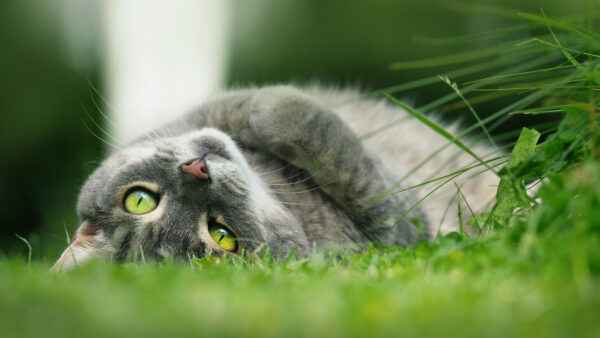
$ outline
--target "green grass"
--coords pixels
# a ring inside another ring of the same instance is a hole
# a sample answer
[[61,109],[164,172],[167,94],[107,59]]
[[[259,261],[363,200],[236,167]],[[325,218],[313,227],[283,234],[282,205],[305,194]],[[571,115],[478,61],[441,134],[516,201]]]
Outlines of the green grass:
[[[316,252],[309,258],[277,261],[267,253],[258,256],[193,259],[186,264],[169,262],[119,265],[96,262],[67,273],[50,274],[48,264],[18,256],[0,260],[0,336],[12,337],[63,336],[231,336],[445,336],[502,337],[507,336],[600,337],[600,164],[598,152],[597,114],[600,66],[597,60],[600,39],[593,29],[594,12],[590,11],[588,21],[550,19],[543,14],[516,15],[528,24],[470,37],[421,40],[450,44],[501,35],[506,38],[513,32],[531,28],[535,40],[514,40],[508,48],[497,46],[471,54],[468,59],[487,58],[486,62],[373,93],[386,96],[449,140],[440,150],[454,142],[469,154],[470,148],[459,139],[473,131],[481,131],[480,140],[512,149],[504,167],[495,168],[501,179],[495,204],[469,221],[477,236],[455,233],[409,248],[373,246],[360,254],[336,253],[328,255]],[[466,127],[460,135],[452,135],[424,115],[432,109],[444,110],[467,107],[465,113],[476,117],[477,123]],[[437,82],[451,86],[441,98],[416,109],[391,96],[404,90]],[[552,114],[558,116],[555,123],[540,123],[536,128],[523,128],[515,144],[502,141],[515,135],[493,134],[510,116]],[[463,54],[394,64],[392,68],[425,67],[468,61]],[[490,170],[489,162],[499,153],[474,158],[475,165],[447,178]],[[512,103],[486,115],[478,116],[479,103],[500,98],[511,98]],[[445,177],[432,181],[436,186],[453,183]],[[537,191],[526,191],[535,184]],[[386,193],[401,193],[392,188]]]
[[534,209],[529,217],[510,228],[478,238],[467,238],[458,234],[440,237],[433,243],[421,243],[413,249],[372,247],[360,254],[341,253],[334,257],[316,253],[309,259],[278,262],[267,254],[257,257],[229,259],[207,258],[192,260],[189,264],[159,263],[118,265],[95,263],[65,274],[48,273],[48,266],[35,262],[27,266],[21,259],[0,261],[0,326],[5,336],[99,336],[175,336],[179,335],[260,336],[474,336],[508,336],[589,337],[598,336],[600,312],[600,236],[600,163],[587,163],[564,175],[553,175],[538,193],[547,203]]
[[[555,203],[536,210],[536,220],[484,238],[468,239],[456,234],[438,239],[437,243],[423,243],[412,249],[374,247],[361,254],[342,254],[337,258],[316,254],[309,259],[277,262],[267,255],[251,259],[226,259],[205,258],[185,264],[170,263],[120,266],[96,263],[65,274],[51,274],[43,264],[24,265],[22,261],[0,261],[0,327],[11,336],[170,336],[174,335],[271,336],[450,336],[597,336],[600,299],[600,284],[597,277],[600,267],[597,212],[589,207],[600,203],[598,195],[580,184],[581,177],[592,178],[596,189],[600,189],[600,165],[590,165],[564,179],[558,178],[542,190],[542,194],[551,194]],[[576,210],[584,213],[562,218],[563,222],[553,226],[544,222],[555,219],[555,213],[571,213]],[[572,193],[581,194],[579,199],[571,200]],[[573,201],[559,209],[565,199]]]

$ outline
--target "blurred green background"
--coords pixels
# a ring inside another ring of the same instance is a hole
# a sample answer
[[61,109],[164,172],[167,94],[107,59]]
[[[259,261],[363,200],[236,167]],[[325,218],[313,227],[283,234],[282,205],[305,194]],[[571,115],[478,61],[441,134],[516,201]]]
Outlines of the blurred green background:
[[[86,7],[87,14],[68,10],[68,1],[28,1],[4,1],[0,3],[0,138],[0,252],[0,256],[26,255],[28,249],[14,234],[26,237],[33,246],[33,258],[53,261],[66,244],[65,227],[72,234],[77,225],[75,202],[79,188],[107,151],[83,123],[90,120],[86,110],[95,118],[100,117],[92,99],[90,83],[104,92],[102,37],[98,29],[101,24],[99,2]],[[519,0],[439,1],[435,0],[373,1],[279,1],[275,0],[243,1],[231,1],[230,45],[226,84],[231,85],[255,85],[275,83],[318,81],[328,84],[358,86],[366,90],[374,90],[449,71],[448,67],[390,71],[389,64],[395,61],[406,61],[451,54],[502,42],[502,38],[475,41],[459,45],[435,45],[423,43],[418,37],[439,38],[478,33],[521,23],[517,18],[498,10],[493,15],[486,9],[492,6],[508,9],[507,13],[525,12],[538,13],[541,5],[549,17],[585,12],[586,0],[559,1]],[[401,94],[419,105],[446,94],[451,90],[442,82]],[[86,46],[75,48],[68,40],[68,22],[82,19],[83,14],[91,27]],[[478,113],[484,115],[508,103],[501,99],[477,106]],[[521,117],[496,130],[500,132],[537,121]],[[454,110],[443,115],[452,120],[466,111]],[[523,41],[529,38],[528,31],[522,31]]]

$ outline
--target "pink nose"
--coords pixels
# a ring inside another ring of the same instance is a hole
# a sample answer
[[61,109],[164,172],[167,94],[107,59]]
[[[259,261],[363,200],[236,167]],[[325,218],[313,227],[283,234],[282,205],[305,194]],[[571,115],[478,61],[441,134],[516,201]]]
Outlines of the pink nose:
[[190,174],[198,178],[203,180],[207,180],[209,179],[208,170],[207,166],[204,160],[198,159],[191,161],[191,163],[181,165],[181,168],[184,173]]

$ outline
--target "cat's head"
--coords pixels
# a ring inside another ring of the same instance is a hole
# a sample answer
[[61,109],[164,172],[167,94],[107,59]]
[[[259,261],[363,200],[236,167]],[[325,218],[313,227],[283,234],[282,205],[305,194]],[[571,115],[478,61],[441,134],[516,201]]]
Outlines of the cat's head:
[[54,269],[68,268],[94,258],[120,260],[165,259],[185,260],[194,257],[251,252],[267,245],[275,254],[287,255],[295,246],[302,255],[307,247],[306,238],[300,225],[290,212],[278,201],[272,197],[258,175],[249,167],[240,150],[229,136],[216,129],[206,128],[177,136],[138,141],[107,158],[88,179],[80,193],[77,209],[81,223],[74,239],[56,263]]

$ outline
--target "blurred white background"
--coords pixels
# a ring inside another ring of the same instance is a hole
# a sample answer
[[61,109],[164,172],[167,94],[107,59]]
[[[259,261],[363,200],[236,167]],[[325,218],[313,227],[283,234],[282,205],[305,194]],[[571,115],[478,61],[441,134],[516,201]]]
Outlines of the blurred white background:
[[129,141],[141,131],[156,127],[197,105],[224,84],[228,41],[228,19],[229,1],[193,0],[178,1],[138,0],[112,0],[104,2],[102,28],[105,41],[106,82],[113,119],[119,127],[113,130],[114,137],[121,141]]
[[63,21],[73,63],[85,68],[91,58],[98,57],[102,60],[104,85],[99,92],[105,110],[112,122],[108,124],[112,138],[121,143],[127,143],[144,132],[173,119],[197,105],[224,85],[228,54],[231,1],[189,0],[163,1],[155,0],[107,0],[103,2],[75,0],[64,0]]

